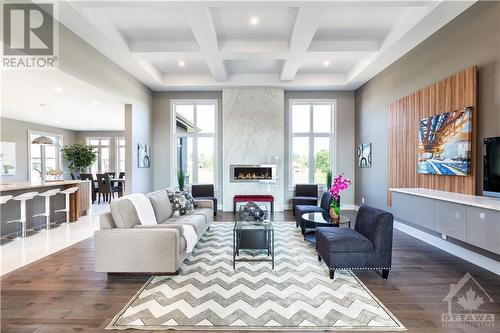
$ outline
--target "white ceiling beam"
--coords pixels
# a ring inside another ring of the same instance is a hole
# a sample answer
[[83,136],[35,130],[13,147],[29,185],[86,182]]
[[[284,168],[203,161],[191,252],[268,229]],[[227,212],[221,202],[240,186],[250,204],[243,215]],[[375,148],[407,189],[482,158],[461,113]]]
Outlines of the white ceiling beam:
[[228,41],[223,41],[219,43],[219,51],[222,53],[242,53],[246,52],[249,53],[284,52],[282,53],[288,52],[289,48],[289,41],[279,41],[257,40],[250,40],[252,41],[244,40],[230,40]]
[[136,59],[140,59],[157,62],[165,61],[170,60],[182,61],[189,60],[199,60],[203,61],[205,60],[202,53],[198,52],[133,52],[132,54]]
[[413,10],[400,20],[400,24],[391,31],[381,46],[379,51],[373,56],[362,61],[347,73],[347,78],[346,85],[352,89],[356,89],[365,82],[376,75],[391,64],[411,50],[458,15],[478,1],[440,1],[426,8],[422,8],[419,12]]
[[139,65],[143,68],[145,72],[146,72],[153,77],[159,82],[162,82],[163,78],[163,74],[149,61],[145,60],[138,60]]
[[345,82],[345,74],[335,73],[329,74],[297,74],[295,80],[286,82],[281,81],[279,74],[233,74],[227,81],[221,82],[216,82],[211,75],[164,75],[163,80],[163,85],[159,90],[199,90],[214,89],[228,87],[274,86],[277,86],[289,89],[311,89],[324,89],[337,90],[341,90]]
[[140,41],[133,41],[129,42],[129,48],[132,53],[148,53],[150,52],[154,53],[161,52],[199,52],[200,50],[198,44],[194,41],[179,41],[157,40],[142,40]]
[[324,12],[324,7],[301,7],[298,11],[290,40],[289,52],[294,56],[285,62],[280,76],[281,80],[293,80],[302,62],[303,56],[307,51],[321,20],[322,15]]
[[324,52],[335,51],[340,52],[363,51],[378,51],[380,47],[380,43],[378,41],[368,40],[323,40],[321,41],[312,41],[308,49],[309,52]]
[[[424,7],[436,0],[389,0],[385,1],[371,0],[332,0],[330,1],[320,0],[318,1],[310,1],[310,3],[320,4],[329,7],[368,7],[372,6],[383,7]],[[181,7],[186,4],[187,0],[154,0],[144,1],[138,0],[134,1],[108,0],[103,1],[87,0],[80,0],[79,2],[81,7],[109,8],[120,7],[142,7],[146,4],[152,7]],[[254,8],[257,3],[259,8],[271,8],[285,4],[293,4],[293,1],[281,0],[274,1],[264,0],[225,0],[221,1],[213,0],[196,0],[197,5],[208,7],[219,7]],[[303,3],[308,1],[301,1]]]
[[216,31],[209,12],[209,8],[191,5],[182,8],[184,14],[188,21],[190,27],[202,53],[213,76],[216,81],[226,81],[228,77],[224,64],[222,59],[219,58],[218,49],[218,41]]
[[102,53],[138,79],[147,85],[151,85],[159,83],[158,78],[152,76],[147,72],[143,68],[132,56],[129,52],[128,42],[119,31],[110,23],[108,18],[104,15],[103,10],[97,10],[90,13],[79,7],[77,3],[63,2],[59,2],[59,21],[86,41]]

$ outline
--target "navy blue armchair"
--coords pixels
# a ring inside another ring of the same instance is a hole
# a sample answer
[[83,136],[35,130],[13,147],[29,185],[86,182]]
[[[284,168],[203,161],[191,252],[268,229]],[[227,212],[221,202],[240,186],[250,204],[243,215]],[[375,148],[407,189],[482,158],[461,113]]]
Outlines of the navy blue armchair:
[[316,228],[316,248],[318,255],[318,260],[323,259],[329,269],[330,276],[333,280],[335,270],[340,269],[346,269],[353,270],[360,269],[364,270],[369,269],[382,271],[382,277],[387,280],[392,261],[393,221],[393,215],[388,212],[364,205],[359,208],[357,216],[354,230],[347,228],[336,228],[322,227]]
[[292,199],[292,211],[295,216],[295,207],[298,205],[312,205],[317,206],[318,200],[318,186],[315,184],[297,184],[295,188],[295,195]]
[[306,213],[320,212],[328,214],[330,207],[331,201],[332,203],[333,198],[330,192],[326,191],[322,194],[320,202],[320,206],[316,205],[297,205],[295,208],[295,215],[296,225],[301,227],[303,235],[305,233],[306,229],[315,227],[317,225],[308,225],[308,223],[302,219],[302,215]]
[[217,214],[217,199],[214,194],[214,185],[212,184],[201,184],[199,185],[192,185],[191,192],[192,190],[192,195],[194,199],[210,200],[213,201],[213,212],[215,217]]

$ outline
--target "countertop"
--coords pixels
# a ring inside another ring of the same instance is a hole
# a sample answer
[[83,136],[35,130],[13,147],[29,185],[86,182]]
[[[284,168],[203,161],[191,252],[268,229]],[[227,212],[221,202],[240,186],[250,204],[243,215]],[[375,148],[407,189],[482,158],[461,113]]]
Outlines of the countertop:
[[500,211],[500,198],[496,198],[481,196],[477,196],[451,192],[442,191],[420,188],[391,188],[390,191],[395,192],[419,196],[445,201],[471,206]]
[[30,189],[43,188],[61,186],[77,184],[84,182],[88,182],[88,180],[60,180],[56,181],[46,181],[45,183],[37,182],[18,182],[6,183],[0,184],[0,192],[11,191]]

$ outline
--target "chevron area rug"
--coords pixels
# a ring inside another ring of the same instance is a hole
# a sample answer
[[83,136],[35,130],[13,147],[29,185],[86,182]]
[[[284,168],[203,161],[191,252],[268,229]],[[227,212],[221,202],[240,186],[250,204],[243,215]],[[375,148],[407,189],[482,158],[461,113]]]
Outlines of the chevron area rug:
[[[352,330],[385,331],[406,330],[403,326],[364,285],[351,271],[336,271],[334,280],[329,280],[328,271],[323,262],[318,262],[314,246],[304,241],[294,223],[274,223],[275,235],[275,271],[269,262],[237,262],[235,271],[232,266],[232,235],[233,223],[216,222],[212,224],[211,228],[198,243],[191,256],[185,260],[178,276],[153,276],[137,294],[111,322],[106,329],[137,329],[215,330]],[[245,256],[256,258],[267,254],[252,252]]]

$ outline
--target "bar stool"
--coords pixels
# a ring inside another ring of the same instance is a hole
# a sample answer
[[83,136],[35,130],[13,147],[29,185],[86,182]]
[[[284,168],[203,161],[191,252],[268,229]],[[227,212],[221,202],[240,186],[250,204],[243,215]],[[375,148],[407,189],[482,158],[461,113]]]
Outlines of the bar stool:
[[60,194],[64,194],[65,196],[65,208],[63,209],[58,210],[55,212],[65,212],[66,214],[66,222],[64,223],[69,223],[70,221],[70,195],[74,193],[79,190],[79,187],[72,187],[68,188],[59,192]]
[[[14,197],[11,195],[7,195],[3,196],[0,196],[0,205],[2,205],[6,203],[12,199]],[[11,242],[12,240],[13,239],[5,238],[1,238],[0,241],[0,245],[3,245]]]
[[29,192],[18,195],[12,198],[12,200],[19,201],[20,205],[20,219],[7,222],[8,223],[21,223],[21,232],[18,232],[8,235],[8,239],[24,238],[35,234],[38,232],[33,230],[29,231],[26,230],[26,222],[27,224],[26,216],[27,212],[26,211],[26,202],[33,199],[34,197],[38,195],[38,192]]
[[55,228],[60,226],[60,224],[52,223],[51,222],[50,198],[60,192],[60,189],[50,189],[45,192],[37,194],[39,195],[37,196],[44,197],[45,203],[45,211],[42,213],[34,215],[33,217],[38,217],[42,216],[45,217],[45,225],[37,227],[35,230],[50,230],[51,228]]

